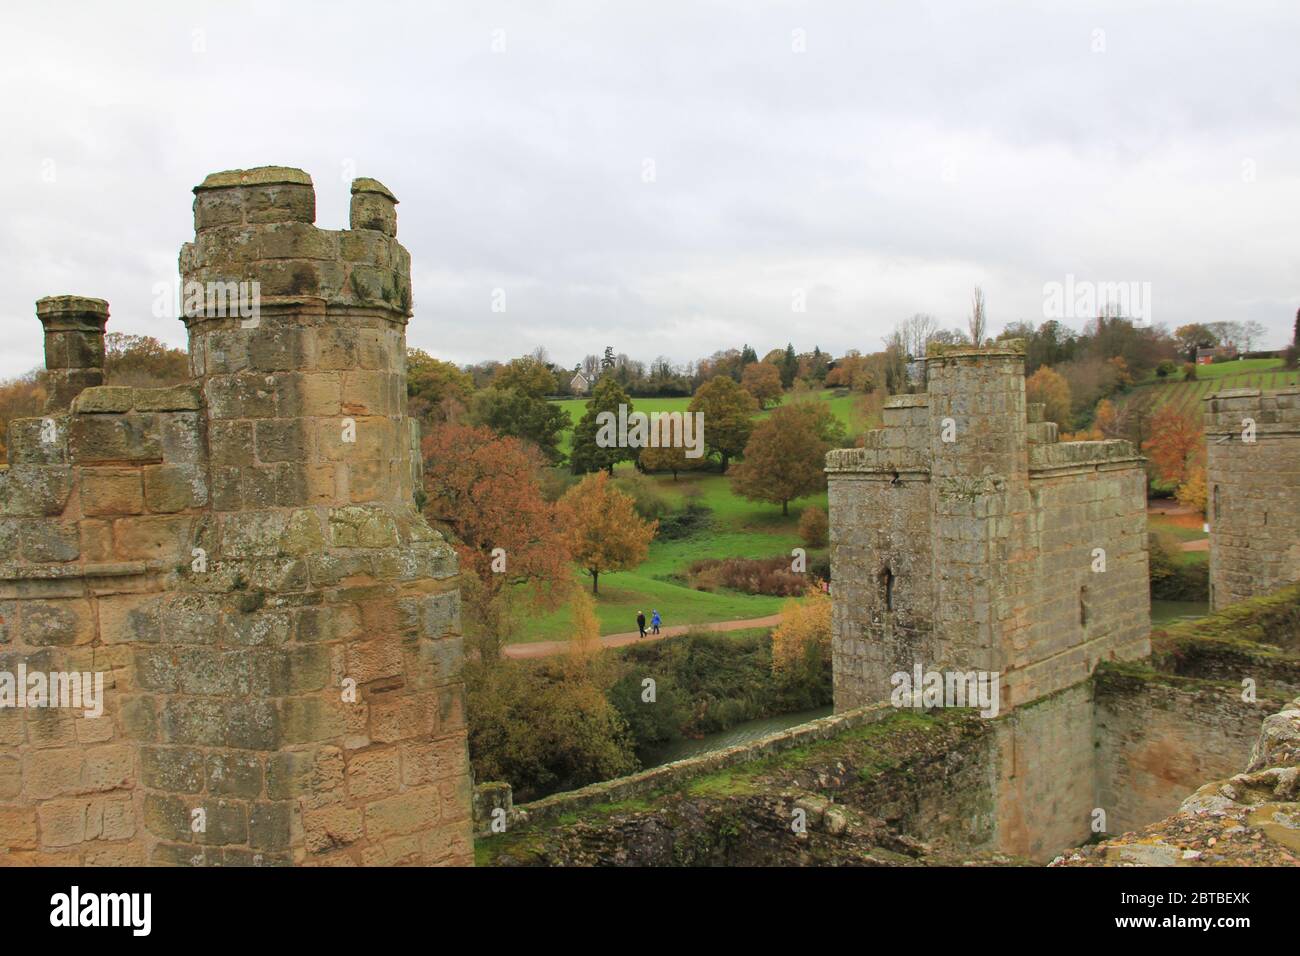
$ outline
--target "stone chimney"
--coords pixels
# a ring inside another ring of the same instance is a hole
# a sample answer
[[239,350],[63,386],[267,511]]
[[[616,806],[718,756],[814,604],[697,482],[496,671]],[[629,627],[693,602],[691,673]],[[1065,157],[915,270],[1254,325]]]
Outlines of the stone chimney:
[[104,384],[105,345],[104,340],[106,323],[109,315],[108,303],[103,299],[69,295],[42,297],[36,304],[37,315],[44,328],[45,361],[48,372],[48,394],[45,407],[46,412],[66,411],[74,398],[86,388]]

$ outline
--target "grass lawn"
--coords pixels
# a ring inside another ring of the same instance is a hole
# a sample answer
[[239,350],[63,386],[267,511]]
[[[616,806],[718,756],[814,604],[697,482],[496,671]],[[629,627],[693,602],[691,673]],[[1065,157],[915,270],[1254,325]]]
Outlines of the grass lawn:
[[[603,635],[636,630],[635,615],[641,609],[648,617],[657,607],[666,626],[710,623],[767,616],[778,612],[785,599],[730,591],[709,592],[693,590],[685,584],[686,568],[697,559],[731,557],[764,558],[790,554],[792,548],[803,545],[796,531],[800,513],[810,504],[826,508],[826,492],[792,502],[789,517],[782,517],[779,506],[748,501],[730,493],[730,479],[720,474],[682,474],[675,483],[670,475],[650,476],[663,493],[679,502],[688,488],[698,490],[697,501],[711,509],[712,526],[688,538],[653,540],[646,561],[633,570],[601,575],[596,609]],[[562,640],[570,636],[571,614],[567,607],[553,613],[536,616],[521,627],[518,642]],[[590,591],[590,577],[574,572],[579,585]],[[631,462],[616,467],[616,475],[632,473]]]
[[1181,542],[1199,540],[1209,537],[1203,530],[1203,517],[1199,515],[1170,515],[1148,512],[1148,530],[1153,533],[1162,533],[1174,538]]
[[[790,516],[782,516],[780,506],[748,501],[733,494],[729,477],[713,473],[682,473],[675,482],[670,474],[650,476],[662,493],[680,507],[686,493],[711,510],[711,527],[688,538],[653,541],[646,561],[633,570],[600,576],[597,612],[603,635],[635,630],[636,611],[659,610],[666,626],[711,623],[768,616],[778,612],[785,599],[730,591],[711,592],[697,591],[686,586],[686,569],[692,562],[706,558],[768,558],[787,554],[803,544],[797,533],[798,519],[807,505],[827,506],[825,491],[790,503]],[[551,613],[538,615],[521,626],[517,642],[564,640],[571,634],[571,611],[567,607]],[[852,433],[853,429],[853,397],[825,389],[817,394]],[[648,412],[687,412],[690,397],[632,399],[633,410]],[[575,425],[586,411],[586,399],[570,399],[557,402]],[[566,454],[571,450],[572,430],[564,432],[560,447]],[[630,474],[635,470],[629,461],[616,466],[615,475]],[[579,585],[590,591],[590,577],[574,572]],[[758,418],[771,414],[765,410],[754,417]]]
[[[1284,363],[1282,357],[1242,359],[1207,365],[1200,365],[1196,367],[1198,381],[1215,380],[1246,374],[1259,373],[1268,370],[1281,370]],[[1182,382],[1182,369],[1181,364],[1176,371],[1163,380],[1153,370],[1138,384],[1143,385]]]

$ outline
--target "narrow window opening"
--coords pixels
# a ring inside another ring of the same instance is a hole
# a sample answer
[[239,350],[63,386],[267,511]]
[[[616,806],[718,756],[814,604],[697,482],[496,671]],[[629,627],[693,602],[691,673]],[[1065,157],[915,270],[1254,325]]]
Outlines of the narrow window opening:
[[1081,626],[1087,626],[1087,606],[1086,602],[1087,594],[1087,586],[1080,587],[1079,602],[1079,616]]
[[881,571],[880,578],[884,596],[885,609],[888,611],[893,611],[893,596],[895,576],[888,565]]
[[1220,514],[1220,486],[1216,484],[1213,490],[1213,517],[1216,522],[1219,520]]

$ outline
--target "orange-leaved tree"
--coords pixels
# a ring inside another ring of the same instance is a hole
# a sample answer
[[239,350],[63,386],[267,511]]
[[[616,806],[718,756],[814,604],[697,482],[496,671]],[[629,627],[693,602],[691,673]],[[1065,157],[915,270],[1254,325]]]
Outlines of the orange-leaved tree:
[[546,461],[534,446],[516,438],[498,436],[490,428],[443,422],[432,429],[421,444],[425,464],[426,516],[451,533],[463,570],[473,575],[463,590],[468,609],[475,615],[490,644],[507,636],[511,598],[520,596],[525,603],[544,608],[556,607],[567,595],[570,583],[566,537],[557,518],[557,508],[544,498],[539,481]]
[[748,499],[781,504],[783,515],[788,515],[789,501],[825,488],[824,462],[826,453],[833,447],[832,436],[842,439],[843,431],[824,402],[808,401],[780,406],[755,427],[744,451],[744,459],[734,468],[732,487],[735,493]]
[[1048,366],[1042,366],[1027,379],[1025,385],[1026,401],[1030,403],[1041,403],[1045,405],[1045,419],[1063,427],[1069,425],[1072,399],[1069,384],[1063,376]]
[[1117,437],[1122,433],[1123,424],[1119,411],[1113,403],[1107,399],[1102,399],[1096,404],[1093,426],[1106,437],[1111,438]]
[[1143,443],[1143,450],[1147,452],[1157,477],[1164,482],[1177,485],[1185,482],[1191,468],[1204,453],[1204,443],[1201,430],[1191,417],[1182,413],[1170,403],[1166,403],[1155,414],[1150,422],[1151,437]]
[[557,504],[568,539],[568,550],[579,567],[592,578],[592,594],[598,594],[598,579],[601,574],[629,569],[641,563],[645,558],[658,526],[658,521],[645,521],[636,513],[634,499],[612,485],[605,471],[591,473],[567,491]]
[[1179,485],[1175,492],[1175,497],[1181,504],[1202,514],[1206,512],[1207,498],[1207,487],[1205,466],[1201,464],[1193,464],[1189,469],[1188,475],[1185,481]]
[[780,370],[774,365],[764,361],[747,364],[742,374],[741,385],[758,403],[761,409],[779,402],[783,393]]
[[820,668],[829,657],[831,641],[831,602],[829,594],[812,585],[803,597],[787,600],[781,608],[781,623],[772,631],[772,668],[776,674],[787,674],[800,668]]

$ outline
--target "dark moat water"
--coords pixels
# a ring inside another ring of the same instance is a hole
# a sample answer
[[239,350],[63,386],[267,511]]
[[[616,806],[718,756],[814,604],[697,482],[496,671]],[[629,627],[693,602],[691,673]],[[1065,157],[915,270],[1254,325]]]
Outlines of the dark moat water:
[[1208,603],[1203,602],[1151,600],[1150,616],[1153,624],[1169,623],[1175,620],[1204,617],[1209,613]]
[[819,718],[829,716],[833,710],[830,704],[816,709],[748,721],[698,739],[685,739],[674,742],[647,755],[643,765],[647,768],[754,741],[764,736]]

